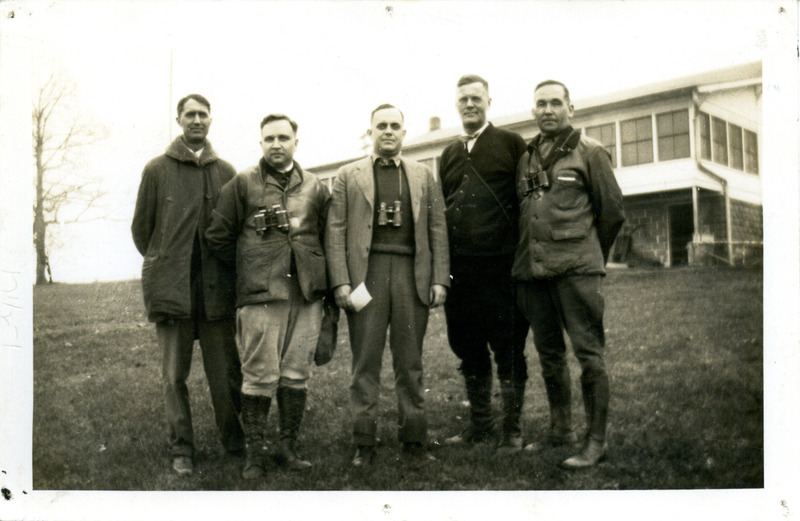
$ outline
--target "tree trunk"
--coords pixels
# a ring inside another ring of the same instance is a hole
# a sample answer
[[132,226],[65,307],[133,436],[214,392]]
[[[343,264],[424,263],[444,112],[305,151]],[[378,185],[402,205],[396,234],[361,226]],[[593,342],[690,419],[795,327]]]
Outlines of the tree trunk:
[[36,202],[34,210],[34,243],[36,254],[36,286],[47,282],[45,274],[45,268],[47,264],[46,239],[46,231],[47,225],[44,215],[44,190],[43,186],[44,176],[44,168],[42,164],[42,145],[40,135],[37,131],[37,138],[35,146],[35,155],[37,170],[36,195]]

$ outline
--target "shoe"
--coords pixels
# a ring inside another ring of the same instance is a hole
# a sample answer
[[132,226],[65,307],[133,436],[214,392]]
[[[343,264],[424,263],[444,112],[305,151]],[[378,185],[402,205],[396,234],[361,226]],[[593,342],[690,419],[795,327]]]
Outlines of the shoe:
[[502,454],[511,454],[516,453],[522,451],[523,447],[523,440],[521,435],[517,434],[511,434],[509,435],[504,435],[503,439],[497,449],[497,453]]
[[548,436],[546,441],[535,441],[525,446],[524,448],[525,452],[538,453],[551,448],[576,444],[578,440],[577,436],[574,431],[561,432],[555,431],[551,431]]
[[282,439],[278,445],[278,446],[275,456],[276,461],[282,466],[290,470],[305,470],[311,468],[312,464],[308,461],[301,458],[298,454],[295,447],[295,441],[290,439]]
[[375,455],[375,448],[371,446],[358,446],[352,459],[351,463],[353,467],[361,467],[368,466],[372,461]]
[[471,424],[460,433],[444,440],[444,444],[449,445],[474,444],[491,441],[497,438],[493,428],[484,429],[475,427],[475,426]]
[[187,456],[177,456],[173,458],[172,469],[180,476],[190,476],[193,472],[193,463],[191,458]]
[[403,442],[401,450],[401,456],[404,461],[412,463],[420,463],[426,461],[436,461],[436,458],[423,447],[422,443],[410,442]]
[[561,463],[561,467],[570,470],[580,469],[594,466],[605,458],[607,449],[607,443],[599,441],[589,438],[582,449],[579,453],[565,460]]

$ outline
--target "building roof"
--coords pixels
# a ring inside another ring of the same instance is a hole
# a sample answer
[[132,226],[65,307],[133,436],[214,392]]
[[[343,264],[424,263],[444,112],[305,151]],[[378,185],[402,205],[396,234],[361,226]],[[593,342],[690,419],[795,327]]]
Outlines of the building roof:
[[[600,107],[606,107],[616,104],[632,104],[654,96],[659,97],[673,95],[680,91],[708,85],[722,84],[749,79],[760,79],[762,74],[762,63],[758,61],[722,69],[715,70],[645,85],[592,97],[576,99],[573,103],[576,108],[576,117]],[[429,132],[406,141],[405,148],[412,147],[423,143],[427,144],[441,140],[449,139],[461,133],[461,127],[450,127]],[[497,127],[506,127],[532,120],[530,109],[518,113],[492,118],[492,123]]]
[[[601,109],[606,110],[616,105],[629,105],[663,97],[673,96],[683,91],[688,92],[695,88],[704,87],[712,89],[738,86],[744,80],[755,80],[760,81],[762,73],[762,62],[757,61],[649,84],[592,97],[576,99],[573,103],[576,108],[575,116],[579,117]],[[461,133],[461,127],[449,127],[435,130],[406,140],[402,151],[411,151],[417,147],[433,145],[439,142],[446,142]],[[532,120],[530,109],[522,112],[491,118],[492,124],[497,127],[508,128],[530,124]],[[316,166],[311,169],[327,169],[353,162],[354,158]]]

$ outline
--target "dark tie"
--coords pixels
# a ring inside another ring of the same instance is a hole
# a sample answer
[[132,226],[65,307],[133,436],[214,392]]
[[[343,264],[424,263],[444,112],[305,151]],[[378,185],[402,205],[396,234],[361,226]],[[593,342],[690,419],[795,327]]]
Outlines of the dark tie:
[[378,162],[379,166],[384,167],[393,167],[395,162],[389,159],[384,159],[382,158],[378,160]]

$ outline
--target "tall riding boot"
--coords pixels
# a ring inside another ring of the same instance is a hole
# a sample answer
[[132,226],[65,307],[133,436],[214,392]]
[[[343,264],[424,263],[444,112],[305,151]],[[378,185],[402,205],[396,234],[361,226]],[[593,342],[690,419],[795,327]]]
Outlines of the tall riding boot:
[[606,428],[609,398],[609,385],[607,376],[603,375],[591,381],[582,381],[582,387],[584,404],[587,415],[587,433],[583,447],[579,453],[562,462],[561,466],[568,469],[577,469],[594,466],[604,458],[607,449],[606,436]]
[[544,380],[550,413],[550,426],[546,440],[535,441],[526,446],[525,450],[531,452],[540,452],[548,448],[575,444],[578,438],[572,427],[571,402],[571,383],[568,366],[557,376],[545,376]]
[[471,424],[459,434],[445,440],[445,444],[477,443],[491,439],[495,437],[494,422],[491,403],[492,374],[480,376],[467,376],[465,380],[467,395],[470,404]]
[[257,479],[264,476],[266,459],[267,459],[266,436],[267,419],[271,401],[271,397],[242,394],[241,398],[242,416],[242,422],[245,436],[246,448],[246,461],[242,473],[243,479]]
[[307,396],[307,390],[284,387],[278,387],[277,396],[280,420],[280,442],[276,454],[276,458],[280,464],[291,470],[304,470],[310,468],[312,464],[298,455],[296,445],[299,428],[304,414]]
[[571,381],[568,366],[565,365],[563,371],[559,375],[545,377],[545,385],[547,393],[551,420],[549,436],[549,443],[555,446],[575,443],[577,439],[572,426],[571,403]]
[[500,380],[500,390],[503,406],[503,412],[504,414],[502,426],[503,430],[501,443],[497,449],[501,452],[516,452],[522,449],[523,442],[521,433],[520,420],[524,399],[525,381],[519,382],[511,380]]

